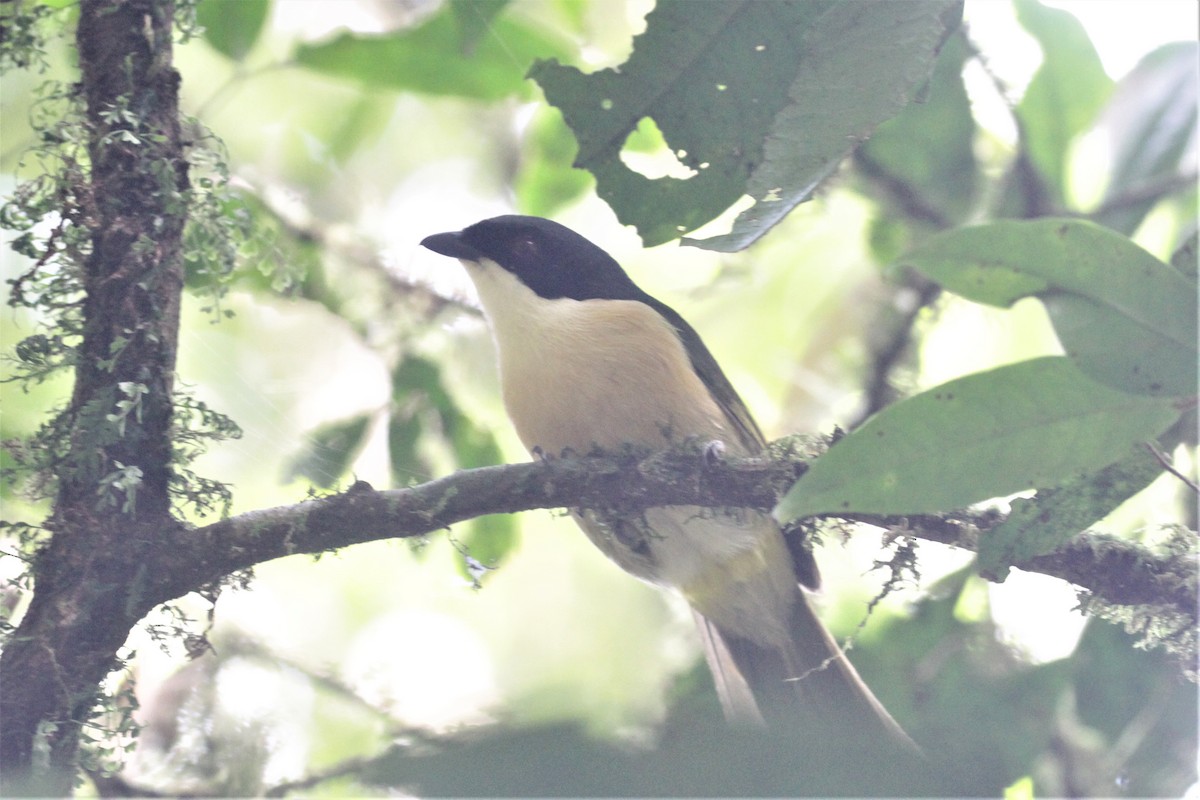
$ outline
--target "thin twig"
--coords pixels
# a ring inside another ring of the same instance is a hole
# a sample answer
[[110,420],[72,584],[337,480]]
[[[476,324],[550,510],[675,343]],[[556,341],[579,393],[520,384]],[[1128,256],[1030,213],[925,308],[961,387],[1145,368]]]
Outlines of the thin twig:
[[1199,484],[1180,472],[1173,464],[1168,456],[1159,450],[1153,442],[1146,442],[1145,446],[1159,462],[1165,470],[1177,478],[1190,488],[1195,493],[1200,495],[1200,484]]

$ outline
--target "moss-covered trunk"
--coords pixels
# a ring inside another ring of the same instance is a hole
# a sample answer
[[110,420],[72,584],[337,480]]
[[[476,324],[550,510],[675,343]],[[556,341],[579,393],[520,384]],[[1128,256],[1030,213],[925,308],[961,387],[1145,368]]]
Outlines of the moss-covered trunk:
[[0,660],[0,758],[7,790],[25,786],[49,794],[69,789],[78,750],[80,726],[90,716],[101,680],[114,665],[115,654],[146,607],[147,555],[174,523],[170,503],[172,398],[182,278],[182,233],[187,211],[187,166],[181,141],[178,108],[179,75],[172,66],[173,3],[162,0],[82,0],[77,40],[88,131],[88,183],[78,194],[90,199],[86,217],[90,246],[85,262],[82,339],[76,352],[75,383],[70,405],[60,419],[66,432],[62,452],[56,456],[57,497],[50,521],[51,539],[37,557],[34,600]]

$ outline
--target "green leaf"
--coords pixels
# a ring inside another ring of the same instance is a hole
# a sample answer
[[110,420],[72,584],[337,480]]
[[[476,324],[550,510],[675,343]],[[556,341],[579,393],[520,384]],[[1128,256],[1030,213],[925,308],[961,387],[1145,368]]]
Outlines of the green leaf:
[[[612,206],[622,223],[635,225],[647,245],[664,243],[715,218],[744,195],[750,194],[758,204],[738,218],[732,235],[687,244],[728,251],[742,249],[761,236],[813,190],[876,125],[899,111],[927,78],[940,43],[957,22],[962,5],[954,0],[919,0],[900,4],[883,0],[826,0],[701,3],[661,0],[647,18],[647,31],[636,38],[633,56],[621,67],[588,74],[552,61],[538,62],[530,73],[575,133],[580,148],[575,164],[595,174],[598,194]],[[619,156],[627,139],[644,117],[652,118],[681,162],[696,172],[691,178],[651,180],[627,168]]]
[[1146,487],[1163,472],[1163,467],[1147,448],[1139,445],[1125,459],[1052,489],[1041,491],[1032,499],[1014,499],[1008,519],[979,539],[978,572],[989,580],[1004,581],[1011,565],[1034,556],[1052,552],[1090,525],[1106,516],[1126,500]]
[[1055,205],[1063,205],[1067,156],[1070,143],[1092,123],[1112,92],[1112,83],[1086,31],[1076,18],[1067,11],[1048,7],[1035,0],[1015,0],[1018,23],[1037,39],[1043,54],[1042,64],[1034,75],[1016,111],[1021,127],[1023,145],[1052,192]]
[[509,4],[509,0],[449,0],[448,5],[460,31],[461,52],[468,57],[473,53],[479,42],[492,28],[493,21],[502,10]]
[[928,100],[911,104],[896,117],[883,123],[872,137],[856,152],[855,163],[859,170],[876,184],[900,215],[942,228],[965,219],[973,207],[979,174],[974,152],[975,124],[962,76],[963,67],[969,52],[964,35],[957,35],[950,38],[936,62]]
[[388,423],[388,443],[390,472],[393,485],[402,486],[411,483],[414,476],[427,477],[434,473],[433,467],[420,451],[421,437],[427,433],[437,436],[440,432],[433,408],[439,403],[446,404],[451,402],[441,383],[441,376],[437,365],[423,358],[409,355],[405,357],[392,372],[392,407]]
[[269,0],[203,0],[196,7],[196,21],[204,27],[203,38],[217,51],[235,61],[241,61],[255,44],[263,28],[270,5]]
[[1066,353],[1092,378],[1119,390],[1148,395],[1185,395],[1197,391],[1196,352],[1130,318],[1112,313],[1111,308],[1085,297],[1064,293],[1047,293],[1042,299]]
[[790,490],[773,513],[784,524],[812,514],[857,512],[886,514],[935,513],[1024,490],[1058,485],[1087,471],[1101,469],[1124,455],[1136,443],[1156,437],[1180,415],[1171,401],[1116,392],[1086,378],[1064,357],[1046,357],[969,375],[891,405],[833,446]]
[[1134,194],[1152,184],[1195,171],[1195,148],[1200,80],[1195,66],[1200,57],[1200,45],[1193,41],[1168,44],[1148,54],[1119,84],[1109,104],[1101,116],[1099,126],[1109,139],[1112,161],[1107,171],[1112,176],[1095,221],[1122,232],[1131,234],[1162,195],[1153,193],[1139,200],[1123,197],[1126,193]]
[[365,413],[347,419],[323,425],[308,435],[305,444],[298,453],[291,458],[285,472],[285,480],[290,481],[298,477],[305,477],[315,486],[326,488],[333,486],[345,473],[365,444],[370,416]]
[[369,87],[461,96],[489,100],[529,93],[524,74],[533,59],[563,53],[564,47],[558,40],[506,16],[488,21],[489,34],[478,41],[470,56],[460,53],[462,40],[458,22],[450,9],[444,9],[417,27],[383,35],[346,33],[316,45],[300,44],[293,59],[304,67],[336,77],[357,81]]
[[898,263],[916,268],[948,289],[974,301],[1005,307],[1026,296],[1037,296],[1045,303],[1065,351],[1088,376],[1124,391],[1155,395],[1187,395],[1197,391],[1197,294],[1195,284],[1118,233],[1080,220],[1043,219],[1030,221],[1005,221],[951,231],[931,238]]

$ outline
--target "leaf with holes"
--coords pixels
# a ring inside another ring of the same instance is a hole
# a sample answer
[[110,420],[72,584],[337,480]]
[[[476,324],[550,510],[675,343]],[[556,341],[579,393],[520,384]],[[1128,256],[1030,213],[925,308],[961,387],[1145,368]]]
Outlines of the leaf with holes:
[[[576,134],[580,146],[575,164],[595,174],[598,194],[612,206],[623,223],[635,225],[647,245],[661,244],[712,220],[746,194],[757,204],[739,217],[731,235],[686,243],[727,252],[742,249],[763,235],[796,205],[809,198],[817,185],[881,122],[899,112],[928,77],[940,43],[957,24],[962,5],[955,0],[781,0],[777,3],[746,0],[709,3],[661,0],[647,18],[647,31],[636,39],[633,55],[619,68],[588,74],[553,61],[538,62],[530,73]],[[652,119],[681,163],[696,173],[687,179],[667,177],[653,180],[628,168],[621,159],[622,148],[644,118]]]

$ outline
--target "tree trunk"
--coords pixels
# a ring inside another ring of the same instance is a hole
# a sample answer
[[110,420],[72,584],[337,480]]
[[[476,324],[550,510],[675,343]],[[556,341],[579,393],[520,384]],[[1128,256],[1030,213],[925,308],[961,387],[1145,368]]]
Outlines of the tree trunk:
[[162,0],[82,0],[77,40],[89,136],[90,185],[80,193],[91,201],[85,217],[91,245],[85,262],[82,339],[76,350],[75,383],[70,405],[60,420],[68,432],[56,464],[57,498],[47,526],[52,536],[34,564],[35,598],[0,660],[0,757],[6,790],[21,786],[51,795],[69,791],[74,776],[81,724],[91,715],[101,681],[114,666],[116,653],[145,609],[148,557],[168,529],[177,526],[170,509],[172,399],[182,275],[181,241],[187,210],[187,166],[181,145],[178,106],[179,75],[172,67],[173,3]]

